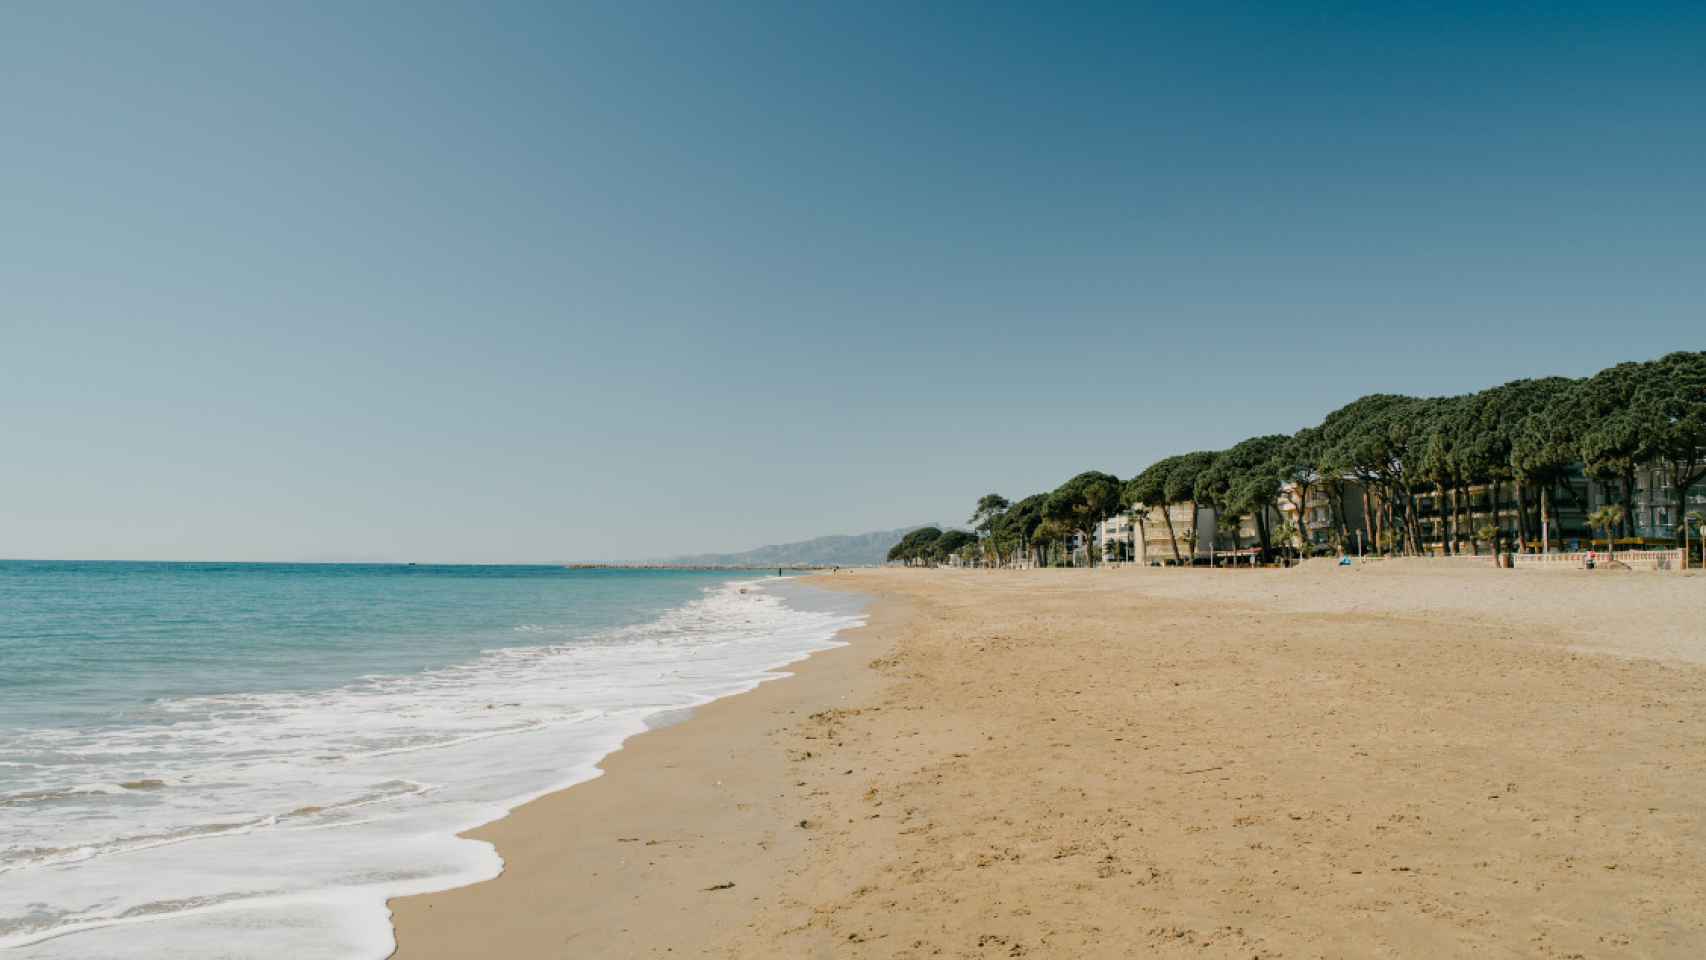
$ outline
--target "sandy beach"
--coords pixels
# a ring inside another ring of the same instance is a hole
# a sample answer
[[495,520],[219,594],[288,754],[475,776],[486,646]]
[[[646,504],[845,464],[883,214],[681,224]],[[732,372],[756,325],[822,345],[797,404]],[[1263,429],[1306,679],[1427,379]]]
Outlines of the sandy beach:
[[495,844],[507,863],[502,877],[466,888],[393,901],[399,957],[643,957],[1701,957],[1706,948],[1706,578],[1698,575],[1515,571],[1421,561],[1279,570],[852,571],[819,582],[874,597],[870,624],[784,679],[698,710],[690,720],[638,736],[604,762],[604,777],[540,799],[470,835]]

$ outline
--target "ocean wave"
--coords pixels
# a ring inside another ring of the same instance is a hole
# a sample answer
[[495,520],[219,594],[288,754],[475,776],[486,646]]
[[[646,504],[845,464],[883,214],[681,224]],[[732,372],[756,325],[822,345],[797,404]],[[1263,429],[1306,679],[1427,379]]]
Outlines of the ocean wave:
[[[26,730],[8,746],[5,804],[28,806],[30,816],[0,819],[0,947],[39,943],[44,955],[179,956],[197,953],[163,946],[200,942],[191,935],[205,912],[253,914],[254,955],[377,955],[373,944],[390,941],[383,900],[392,894],[463,884],[495,873],[499,865],[489,847],[456,836],[528,799],[596,775],[596,762],[658,713],[684,709],[749,688],[788,662],[832,644],[833,633],[861,619],[850,610],[803,611],[749,582],[719,586],[649,622],[574,640],[494,648],[470,662],[407,675],[373,675],[322,691],[224,694],[160,699],[123,724]],[[102,932],[144,920],[163,933],[152,938]],[[307,944],[291,939],[304,924],[336,932]],[[334,845],[311,836],[338,830]],[[545,637],[550,631],[515,631],[520,636]]]
[[347,811],[428,791],[429,786],[405,780],[394,780],[374,785],[368,792],[342,800],[301,806],[286,812],[233,822],[195,824],[164,832],[117,836],[99,842],[68,847],[37,847],[0,851],[0,874],[25,868],[81,862],[99,857],[126,853],[230,835],[264,827],[279,826],[296,827],[305,824],[324,822]]

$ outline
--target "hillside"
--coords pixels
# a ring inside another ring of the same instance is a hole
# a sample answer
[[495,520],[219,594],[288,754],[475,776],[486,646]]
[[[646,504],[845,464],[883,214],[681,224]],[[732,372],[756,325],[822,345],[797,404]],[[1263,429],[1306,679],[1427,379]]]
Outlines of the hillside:
[[656,562],[673,565],[748,566],[831,565],[849,566],[872,565],[884,562],[888,550],[905,534],[926,524],[917,524],[894,529],[851,535],[832,535],[796,542],[763,546],[742,552],[697,554],[671,557]]

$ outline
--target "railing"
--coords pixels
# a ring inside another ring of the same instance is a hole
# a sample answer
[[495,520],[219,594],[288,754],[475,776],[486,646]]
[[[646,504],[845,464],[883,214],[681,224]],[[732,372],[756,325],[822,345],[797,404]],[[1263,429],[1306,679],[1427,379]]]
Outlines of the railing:
[[1674,550],[1644,551],[1621,551],[1613,553],[1613,558],[1632,567],[1659,570],[1676,570],[1680,571],[1684,569],[1684,561],[1683,552],[1679,549]]
[[1679,549],[1667,550],[1598,552],[1590,553],[1585,551],[1547,554],[1514,554],[1514,563],[1517,567],[1566,568],[1581,568],[1586,566],[1587,557],[1592,556],[1602,563],[1608,558],[1634,569],[1661,571],[1683,570],[1683,552]]
[[1514,556],[1514,561],[1517,566],[1563,567],[1585,567],[1587,552],[1562,552],[1546,554],[1518,554]]
[[[1663,571],[1680,571],[1684,570],[1683,553],[1680,549],[1665,550],[1626,550],[1610,552],[1596,551],[1553,552],[1548,554],[1520,553],[1511,555],[1515,567],[1545,569],[1585,569],[1587,558],[1591,555],[1602,565],[1609,560],[1614,560],[1636,570]],[[1478,554],[1457,554],[1446,556],[1435,555],[1422,558],[1442,562],[1466,564],[1492,564],[1495,558],[1491,553]],[[1369,555],[1358,560],[1364,562],[1382,559],[1379,555]]]

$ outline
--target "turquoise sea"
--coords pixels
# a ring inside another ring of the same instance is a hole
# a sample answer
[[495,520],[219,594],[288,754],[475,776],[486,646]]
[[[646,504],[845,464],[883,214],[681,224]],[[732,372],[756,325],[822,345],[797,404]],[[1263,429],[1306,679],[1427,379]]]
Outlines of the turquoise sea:
[[749,688],[861,620],[858,601],[779,578],[721,572],[582,570],[562,567],[0,562],[0,946],[30,957],[383,957],[392,949],[385,898],[494,876],[502,864],[488,846],[454,837],[536,795],[597,775],[593,764],[651,718]]

